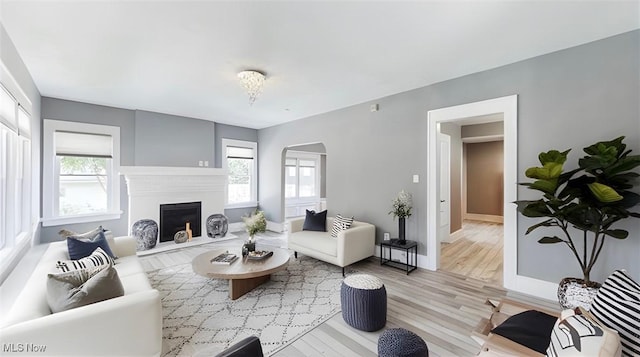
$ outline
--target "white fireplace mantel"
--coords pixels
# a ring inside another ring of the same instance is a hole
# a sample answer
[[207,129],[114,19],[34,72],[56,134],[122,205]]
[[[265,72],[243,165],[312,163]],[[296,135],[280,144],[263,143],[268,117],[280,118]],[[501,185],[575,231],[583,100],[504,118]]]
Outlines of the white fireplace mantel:
[[201,229],[202,235],[206,237],[206,219],[210,214],[224,213],[224,207],[226,194],[227,170],[216,168],[207,168],[122,166],[119,173],[124,176],[126,181],[129,200],[128,209],[128,222],[129,230],[136,221],[143,219],[151,219],[159,223],[160,204],[169,204],[200,201],[202,214],[201,221],[202,225]]

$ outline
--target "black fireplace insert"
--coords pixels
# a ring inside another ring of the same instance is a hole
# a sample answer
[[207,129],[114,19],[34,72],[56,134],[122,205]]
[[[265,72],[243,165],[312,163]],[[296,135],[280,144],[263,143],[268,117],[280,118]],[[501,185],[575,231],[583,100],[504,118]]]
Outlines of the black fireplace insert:
[[201,202],[191,202],[187,203],[167,204],[160,204],[160,242],[173,241],[175,233],[182,230],[185,230],[187,222],[190,223],[190,228],[192,231],[192,237],[197,237],[201,236]]

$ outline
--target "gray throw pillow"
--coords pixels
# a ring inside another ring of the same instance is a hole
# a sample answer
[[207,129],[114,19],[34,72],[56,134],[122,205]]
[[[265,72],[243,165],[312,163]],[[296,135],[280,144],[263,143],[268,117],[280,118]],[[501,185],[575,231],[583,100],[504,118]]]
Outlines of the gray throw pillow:
[[124,295],[124,290],[115,268],[110,264],[104,268],[85,269],[58,274],[48,274],[47,285],[47,300],[50,308],[53,313],[59,312]]
[[98,227],[90,231],[83,233],[76,233],[76,232],[65,229],[61,229],[58,234],[64,238],[68,237],[73,236],[77,239],[81,240],[83,239],[90,240],[97,234],[101,232],[105,232],[105,231],[102,226],[98,226]]

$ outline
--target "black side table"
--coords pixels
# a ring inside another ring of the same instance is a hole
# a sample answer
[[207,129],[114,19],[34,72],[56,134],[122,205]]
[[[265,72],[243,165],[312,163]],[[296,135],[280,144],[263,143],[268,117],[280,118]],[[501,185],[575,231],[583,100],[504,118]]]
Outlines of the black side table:
[[[383,241],[380,245],[380,264],[389,266],[406,271],[407,276],[412,271],[417,269],[417,241],[405,240],[403,245],[398,239],[392,239],[388,241]],[[391,254],[392,250],[404,250],[406,257],[406,263],[391,260]]]

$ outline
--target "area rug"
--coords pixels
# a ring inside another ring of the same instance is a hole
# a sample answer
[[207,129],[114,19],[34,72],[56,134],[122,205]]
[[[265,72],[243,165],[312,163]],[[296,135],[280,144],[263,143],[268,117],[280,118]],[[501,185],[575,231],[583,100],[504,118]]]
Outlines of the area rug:
[[269,356],[320,324],[340,311],[340,286],[342,279],[341,268],[307,257],[291,260],[286,270],[272,274],[271,280],[236,300],[230,300],[228,293],[228,281],[206,278],[193,273],[191,264],[184,264],[147,272],[153,287],[160,291],[163,310],[163,356],[186,356],[213,355],[243,338],[254,334],[260,338],[265,355]]

